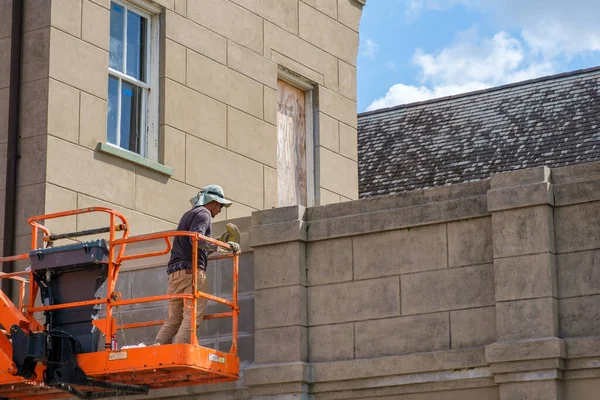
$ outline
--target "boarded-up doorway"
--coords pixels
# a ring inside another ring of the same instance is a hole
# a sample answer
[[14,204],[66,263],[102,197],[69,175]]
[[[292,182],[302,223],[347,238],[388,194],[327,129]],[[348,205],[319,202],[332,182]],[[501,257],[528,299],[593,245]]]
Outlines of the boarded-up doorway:
[[277,184],[278,206],[307,205],[307,194],[306,119],[306,92],[279,79],[277,83],[278,93],[278,110],[277,115],[278,137],[278,145]]

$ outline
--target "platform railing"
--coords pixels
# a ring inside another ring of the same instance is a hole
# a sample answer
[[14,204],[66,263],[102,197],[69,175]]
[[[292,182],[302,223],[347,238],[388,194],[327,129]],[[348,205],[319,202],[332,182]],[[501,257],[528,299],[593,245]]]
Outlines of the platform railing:
[[[118,211],[102,207],[87,208],[31,217],[28,221],[32,228],[31,250],[37,250],[40,232],[43,232],[42,240],[49,247],[53,245],[55,240],[75,238],[101,233],[109,233],[108,247],[108,260],[100,263],[106,263],[108,267],[106,298],[45,306],[34,306],[39,288],[33,277],[34,271],[24,271],[4,274],[0,274],[0,279],[12,279],[18,281],[20,285],[18,309],[29,322],[29,331],[36,331],[42,329],[34,317],[34,313],[52,310],[102,304],[106,305],[106,318],[91,321],[105,336],[105,351],[111,351],[111,339],[118,329],[128,329],[160,325],[165,322],[161,320],[117,325],[113,316],[113,308],[127,305],[138,304],[176,299],[182,299],[185,307],[191,308],[191,344],[198,345],[197,334],[197,301],[201,298],[227,305],[231,310],[230,312],[206,315],[202,319],[232,318],[232,344],[229,354],[237,356],[238,317],[239,313],[238,298],[238,280],[239,254],[235,253],[230,245],[195,232],[172,231],[149,234],[129,238],[129,225],[126,217]],[[192,294],[168,294],[130,299],[123,299],[121,293],[115,291],[121,265],[126,261],[167,255],[172,249],[170,238],[189,237],[192,242]],[[226,252],[210,256],[209,260],[232,258],[232,286],[232,300],[223,299],[197,290],[198,258],[198,242],[209,243]],[[108,214],[110,224],[106,227],[53,235],[42,221],[95,212]],[[157,240],[164,240],[166,247],[162,250],[125,255],[126,245]],[[0,263],[29,259],[29,253],[0,258]],[[25,306],[25,286],[29,284],[29,300]],[[117,232],[122,232],[121,238],[116,238]]]

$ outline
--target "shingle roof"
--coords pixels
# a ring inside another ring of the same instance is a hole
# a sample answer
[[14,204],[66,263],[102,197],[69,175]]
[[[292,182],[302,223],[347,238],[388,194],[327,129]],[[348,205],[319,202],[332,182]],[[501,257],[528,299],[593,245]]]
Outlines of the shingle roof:
[[536,79],[480,91],[358,114],[359,193],[361,198],[484,179],[494,173],[538,166],[557,167],[600,160],[600,67]]

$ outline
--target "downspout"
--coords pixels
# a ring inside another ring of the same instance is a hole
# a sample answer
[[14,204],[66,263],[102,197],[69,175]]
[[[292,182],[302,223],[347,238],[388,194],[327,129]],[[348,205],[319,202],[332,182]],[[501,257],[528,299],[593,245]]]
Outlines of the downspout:
[[[19,131],[20,97],[21,67],[23,10],[22,0],[12,0],[12,15],[11,38],[9,97],[8,122],[8,133],[5,200],[3,256],[14,255],[15,247],[16,203],[19,150]],[[1,289],[8,297],[12,299],[12,285],[10,280],[3,279]],[[9,273],[14,271],[14,262],[2,263],[2,272]]]

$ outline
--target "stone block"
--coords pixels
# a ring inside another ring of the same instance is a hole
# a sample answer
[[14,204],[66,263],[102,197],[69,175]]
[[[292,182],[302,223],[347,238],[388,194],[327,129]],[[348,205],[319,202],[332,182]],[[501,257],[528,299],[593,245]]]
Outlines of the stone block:
[[83,0],[82,19],[82,39],[108,51],[109,49],[110,27],[110,11],[100,6],[95,4],[88,0]]
[[565,392],[565,399],[591,400],[595,400],[597,397],[597,395],[600,391],[600,379],[578,379],[576,380],[569,380],[564,382]]
[[188,211],[190,207],[189,200],[197,194],[198,190],[196,187],[190,186],[171,179],[167,180],[161,175],[155,172],[143,169],[138,169],[135,181],[135,210],[154,216],[160,216],[161,219],[177,224],[184,212]]
[[[249,252],[240,254],[238,273],[238,294],[249,294],[253,295],[254,289],[254,273],[255,269],[254,262],[254,252]],[[225,267],[221,267],[220,271],[220,278],[221,290],[219,295],[225,297],[230,297],[232,293],[232,261],[227,259]],[[251,310],[252,316],[254,315],[253,309]]]
[[272,208],[277,207],[278,203],[277,192],[277,170],[263,165],[264,187],[264,200],[263,209],[268,209]]
[[[22,60],[22,82],[29,82],[48,77],[49,70],[50,36],[50,28],[43,28],[24,33],[23,39]],[[0,87],[3,85],[0,82]]]
[[[30,217],[44,214],[45,202],[45,189],[46,185],[42,183],[18,187],[17,190],[15,236],[29,235],[31,232],[31,228],[27,222]],[[29,244],[25,248],[30,249]]]
[[252,226],[276,224],[277,223],[300,220],[305,220],[306,207],[294,205],[259,211],[252,214],[252,221],[251,219]]
[[547,206],[532,207],[505,211],[492,214],[494,257],[498,258],[544,252],[554,252],[555,248],[553,208]]
[[323,188],[319,188],[319,205],[326,205],[340,203],[341,201],[341,197],[340,195]]
[[211,58],[223,64],[226,63],[227,54],[226,52],[227,40],[223,37],[201,26],[186,18],[184,18],[175,13],[167,11],[165,14],[165,37],[199,53]]
[[[110,203],[93,198],[79,192],[76,208],[101,207],[105,207],[113,209],[122,213],[129,220],[129,236],[133,236],[171,230],[176,228],[176,224],[161,219]],[[108,214],[104,213],[89,213],[77,215],[77,230],[81,230],[108,226],[109,222]],[[164,242],[154,242],[156,250],[165,248]],[[151,264],[156,260],[153,258],[145,259],[145,263]],[[105,234],[104,237],[109,237]]]
[[12,22],[12,13],[8,11],[11,10],[12,4],[12,0],[0,0],[0,6],[2,10],[6,10],[0,16],[0,39],[11,36]]
[[[82,19],[82,0],[61,0],[63,1],[52,2],[51,15],[51,24],[52,26],[70,34],[76,37],[81,37]],[[97,23],[100,21],[94,21]]]
[[[310,83],[315,87],[318,85],[324,85],[325,79],[323,74],[313,70],[282,54],[275,50],[271,49],[270,54],[271,60],[279,66],[284,68],[303,78],[306,82]],[[330,85],[328,87],[333,90],[337,90],[338,84],[337,82],[329,81]]]
[[558,289],[558,297],[563,298],[587,295],[593,295],[600,294],[600,251],[595,250],[581,252],[560,254],[556,256]]
[[400,306],[399,279],[395,277],[384,278],[312,287],[308,288],[309,322],[311,326],[381,318],[392,317],[400,315]]
[[202,55],[189,51],[187,57],[187,83],[189,87],[259,118],[263,118],[263,85],[258,82],[243,75]]
[[263,364],[302,361],[308,361],[307,327],[297,326],[280,327],[269,329],[260,329],[255,332],[255,360],[257,364]]
[[96,97],[84,92],[80,92],[79,130],[79,144],[90,149],[95,149],[99,142],[105,142],[107,138],[107,100]]
[[[212,183],[217,173],[220,178],[219,183],[229,198],[252,208],[259,209],[263,207],[263,166],[259,163],[199,139],[188,136],[186,151],[186,182],[200,188]],[[242,171],[244,179],[240,181],[239,176]],[[201,165],[196,164],[198,160],[202,160]]]
[[340,154],[346,157],[356,161],[358,160],[357,130],[356,129],[342,123],[341,123],[339,128],[340,142]]
[[352,242],[351,238],[336,239],[314,242],[309,242],[307,250],[307,262],[306,266],[307,272],[307,278],[309,285],[316,285],[351,281],[353,278],[353,261],[352,257],[353,251]]
[[255,269],[254,280],[255,289],[263,289],[267,288],[291,285],[301,285],[306,286],[306,243],[297,241],[278,244],[270,246],[264,246],[256,248],[254,252]]
[[495,307],[485,307],[466,310],[454,311],[450,312],[451,346],[452,349],[476,347],[486,345],[494,342],[496,338],[496,320]]
[[62,139],[67,140],[74,143],[78,143],[79,131],[80,95],[79,90],[52,79],[49,80],[48,103],[48,121],[47,132]]
[[530,168],[500,173],[493,175],[490,180],[491,188],[496,189],[519,186],[542,182],[550,182],[551,169],[547,167],[537,167],[533,168]]
[[495,363],[490,366],[490,369],[493,374],[511,374],[521,372],[526,372],[557,369],[565,370],[565,363],[563,359],[557,358],[551,358],[549,359],[534,360],[499,363]]
[[230,107],[228,110],[228,135],[227,140],[228,148],[233,151],[273,168],[277,168],[277,130],[276,126],[266,123],[260,119],[255,118],[247,114]]
[[187,0],[175,0],[174,3],[174,11],[179,14],[183,16],[186,16],[187,14]]
[[168,79],[165,79],[165,99],[170,99],[164,103],[164,123],[194,136],[211,142],[223,147],[226,147],[226,106],[219,102],[196,91]]
[[[87,194],[94,197],[103,199],[122,206],[133,208],[134,202],[134,189],[135,177],[134,166],[125,161],[106,154],[97,153],[74,144],[49,136],[47,151],[47,170],[46,177],[47,181],[71,190]],[[67,174],[63,171],[71,171]],[[152,192],[153,197],[157,194]]]
[[357,162],[351,160],[320,146],[319,150],[320,158],[320,182],[321,186],[349,198],[354,199],[358,199],[358,171]]
[[45,135],[47,131],[49,83],[49,79],[42,79],[33,82],[23,83],[21,90],[21,107],[19,119],[19,127],[22,139],[40,135]]
[[307,241],[307,226],[306,222],[299,220],[285,222],[270,224],[266,226],[253,226],[249,228],[250,245],[255,249],[260,246],[271,245],[279,243],[283,243],[293,241]]
[[560,337],[572,337],[595,336],[600,328],[600,308],[598,304],[600,296],[590,296],[578,297],[567,299],[563,299],[559,301],[560,319]]
[[555,256],[549,252],[540,254],[500,259],[495,259],[496,301],[514,300],[552,296],[556,297],[557,293],[556,286],[556,267]]
[[[164,266],[163,268],[155,268],[130,272],[131,288],[131,294],[132,298],[137,298],[162,295],[167,294],[168,280]],[[167,304],[166,300],[157,302],[134,304],[131,306],[134,309],[164,308]]]
[[448,312],[432,314],[357,322],[355,326],[356,342],[355,346],[356,358],[366,358],[443,350],[450,349],[450,329]]
[[20,186],[35,184],[44,182],[50,174],[49,171],[50,165],[46,163],[50,159],[48,141],[50,140],[45,136],[37,136],[20,140],[20,154],[21,156],[18,169],[17,184]]
[[298,8],[296,0],[231,0],[234,2],[273,23],[293,33],[297,34],[298,30]]
[[303,2],[307,4],[334,19],[338,18],[337,17],[337,0],[303,0]]
[[86,42],[69,35],[56,29],[51,29],[50,36],[50,49],[49,76],[74,87],[85,91],[103,99],[107,99],[107,78],[108,52]]
[[110,0],[90,0],[97,4],[107,9],[110,9]]
[[164,66],[164,76],[184,85],[186,84],[186,62],[187,52],[186,48],[178,43],[168,39],[165,39],[164,56],[164,62],[162,63]]
[[10,81],[10,65],[11,43],[11,37],[1,38],[0,41],[0,88],[5,88],[9,87]]
[[498,363],[531,360],[537,360],[553,358],[567,358],[567,350],[565,341],[556,337],[545,337],[540,339],[530,339],[519,341],[515,341],[499,342],[486,346],[485,351],[485,361],[488,363]]
[[352,65],[356,65],[356,60],[358,48],[358,32],[350,29],[344,25],[314,9],[304,3],[299,2],[299,36],[304,39],[320,48]]
[[[264,55],[281,64],[281,60],[274,60],[272,50],[283,56],[300,64],[311,70],[316,72],[324,77],[324,85],[335,90],[338,86],[338,70],[337,59],[323,50],[280,28],[268,22],[264,22]],[[354,107],[354,119],[356,119],[356,107]],[[298,71],[298,73],[303,73],[303,71]],[[289,65],[282,64],[287,67]],[[354,126],[357,126],[355,121]]]
[[311,362],[349,360],[354,358],[354,324],[349,323],[347,324],[325,325],[308,328],[308,344],[309,358]]
[[306,305],[307,295],[305,287],[296,285],[285,287],[255,290],[255,323],[256,329],[263,329],[277,327],[298,325],[307,326],[307,309]]
[[262,53],[263,38],[262,19],[258,16],[228,0],[220,2],[219,7],[215,7],[211,0],[196,0],[187,4],[187,17],[201,25],[206,27],[233,41],[258,53]]
[[371,277],[390,275],[396,275],[421,271],[447,268],[447,241],[446,228],[444,224],[428,226],[357,236],[353,237],[354,273],[356,279],[363,279]]
[[[243,368],[245,364],[253,363],[255,356],[255,336],[253,335],[238,336],[238,355],[241,364],[241,368]],[[219,339],[217,350],[226,352],[230,352],[231,348],[231,339],[227,340]]]
[[[495,305],[494,294],[494,272],[492,264],[476,266],[457,268],[404,275],[401,278],[402,310],[402,315],[414,314],[481,307]],[[437,293],[433,297],[431,293]]]
[[9,106],[9,88],[0,89],[0,143],[6,143],[8,140],[8,122],[9,114],[8,110]]
[[339,123],[334,119],[322,113],[319,113],[319,145],[324,147],[334,152],[339,153],[340,151],[340,144]]
[[342,0],[338,2],[338,21],[344,24],[353,30],[358,31],[360,21],[362,13],[362,8],[357,1],[351,0]]
[[357,127],[356,106],[356,102],[346,98],[326,88],[320,87],[319,90],[319,95],[320,111],[355,129]]
[[356,101],[357,97],[356,86],[357,79],[356,78],[356,68],[352,65],[348,64],[341,60],[339,60],[339,94],[352,100]]
[[549,297],[545,298],[526,300],[502,302],[496,304],[496,321],[497,337],[499,341],[525,339],[558,336],[558,303],[555,298]]
[[264,91],[263,96],[263,101],[264,105],[263,110],[263,120],[268,123],[273,125],[277,125],[277,91],[270,88],[266,86],[263,86]]
[[175,0],[152,0],[156,3],[164,7],[169,10],[173,11],[175,7]]
[[555,202],[555,207],[595,201],[600,200],[600,180],[596,178],[589,179],[591,180],[568,182],[563,184],[553,185],[553,189]]
[[173,172],[171,178],[184,182],[185,182],[186,172],[186,156],[185,152],[186,144],[186,133],[178,130],[167,125],[163,125],[161,128],[161,142],[164,164],[172,168]]
[[554,199],[553,186],[547,182],[540,182],[526,185],[497,189],[493,189],[488,192],[488,209],[490,212],[517,208],[541,205],[554,205]]
[[597,212],[598,202],[592,202],[575,205],[555,208],[554,213],[556,244],[557,253],[563,253],[600,248],[600,216]]
[[[230,207],[225,210],[226,219],[234,219],[239,218],[246,217],[250,216],[252,212],[257,210],[257,208],[248,207],[242,204],[238,203],[233,203]],[[216,218],[223,217],[223,212]]]
[[[46,186],[44,214],[48,214],[52,213],[78,209],[77,197],[77,193],[48,183]],[[52,219],[45,221],[45,224],[52,233],[58,233],[73,232],[77,230],[76,221],[76,217],[74,216],[56,219]]]
[[230,41],[227,47],[228,52],[227,63],[229,67],[253,79],[258,81],[271,88],[277,89],[277,65],[273,62],[262,56],[262,47],[259,55],[235,43]]
[[51,13],[51,2],[48,2],[36,0],[24,0],[24,8],[23,29],[25,33],[42,27],[46,27],[50,25]]
[[493,262],[492,229],[492,219],[488,217],[486,218],[478,218],[465,220],[454,222],[448,224],[448,258],[450,267],[463,266]]
[[508,383],[500,385],[500,400],[510,400],[514,399],[525,400],[565,400],[563,382],[555,380],[543,380],[543,381]]

